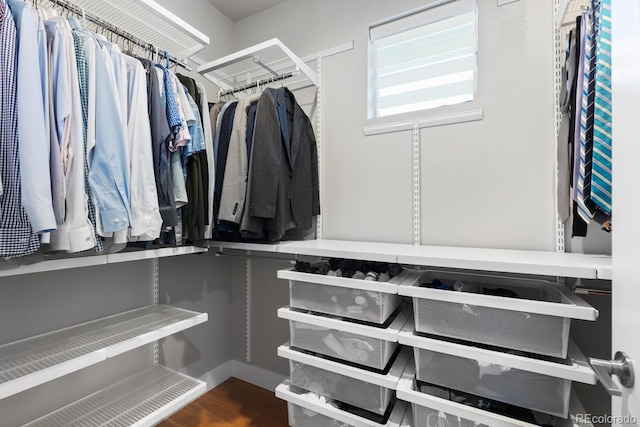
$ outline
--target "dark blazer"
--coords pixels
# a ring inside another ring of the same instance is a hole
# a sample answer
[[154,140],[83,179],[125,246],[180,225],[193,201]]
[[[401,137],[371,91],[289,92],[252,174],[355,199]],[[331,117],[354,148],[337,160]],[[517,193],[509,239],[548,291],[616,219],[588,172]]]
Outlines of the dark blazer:
[[285,232],[294,228],[309,230],[313,224],[313,216],[320,214],[317,151],[316,140],[310,120],[296,101],[294,95],[286,88],[275,89],[269,88],[264,91],[258,102],[249,170],[247,198],[241,229],[245,238],[265,238],[272,241],[281,239]]

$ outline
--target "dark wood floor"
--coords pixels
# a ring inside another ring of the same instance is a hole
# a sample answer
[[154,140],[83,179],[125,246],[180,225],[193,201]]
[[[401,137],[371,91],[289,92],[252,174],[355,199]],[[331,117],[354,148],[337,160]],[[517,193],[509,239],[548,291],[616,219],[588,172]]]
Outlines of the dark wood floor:
[[225,426],[242,427],[288,427],[286,402],[275,397],[274,393],[235,378],[232,378],[215,388],[158,425],[160,427],[221,427]]

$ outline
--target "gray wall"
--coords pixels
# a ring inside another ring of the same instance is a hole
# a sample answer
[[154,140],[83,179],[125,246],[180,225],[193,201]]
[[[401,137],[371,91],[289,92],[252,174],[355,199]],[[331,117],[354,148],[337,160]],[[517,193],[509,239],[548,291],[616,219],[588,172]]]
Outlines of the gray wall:
[[202,378],[208,373],[231,359],[231,311],[231,301],[232,279],[230,266],[228,262],[209,253],[162,259],[160,263],[160,303],[208,314],[208,321],[202,324],[166,338],[162,340],[159,355],[159,363],[196,378]]
[[[422,244],[555,250],[555,224],[553,186],[554,133],[553,98],[553,11],[548,2],[522,0],[497,8],[496,0],[479,0],[479,103],[486,117],[481,121],[422,130]],[[411,133],[405,132],[366,137],[362,134],[367,121],[367,27],[374,21],[424,5],[424,1],[407,0],[388,2],[381,0],[327,1],[289,0],[267,11],[237,23],[233,34],[237,49],[277,36],[296,53],[303,56],[353,40],[356,49],[324,59],[322,71],[323,99],[323,141],[324,181],[323,214],[325,238],[411,243],[413,203],[411,165]]]

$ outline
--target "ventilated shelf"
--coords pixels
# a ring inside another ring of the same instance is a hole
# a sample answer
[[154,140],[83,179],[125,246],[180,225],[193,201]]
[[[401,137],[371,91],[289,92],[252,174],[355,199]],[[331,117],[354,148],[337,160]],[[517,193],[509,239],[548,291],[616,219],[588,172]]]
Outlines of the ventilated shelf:
[[180,247],[172,247],[148,250],[138,250],[105,255],[98,255],[76,256],[70,255],[45,257],[44,261],[28,265],[24,265],[13,269],[9,269],[0,271],[0,277],[12,276],[53,271],[79,268],[133,261],[193,254],[208,252],[207,248],[191,246],[184,246]]
[[76,371],[199,324],[207,320],[207,314],[194,312],[162,305],[154,305],[45,334],[0,346],[0,399],[4,398]]
[[133,426],[138,427],[155,425],[191,402],[206,392],[206,383],[194,379],[160,366],[152,368],[141,372],[54,412],[46,416],[27,424],[22,427],[129,427]]
[[289,73],[300,73],[297,77],[286,81],[287,85],[293,85],[306,81],[318,87],[320,83],[318,75],[302,60],[297,56],[279,40],[275,38],[247,48],[211,62],[200,65],[197,69],[199,73],[214,79],[218,85],[225,90]]
[[[76,16],[82,17],[82,10],[89,14],[97,17],[157,48],[161,51],[167,51],[173,56],[180,60],[184,60],[209,45],[209,37],[195,28],[187,22],[152,0],[64,0],[77,8]],[[56,1],[47,0],[43,6],[55,6]]]

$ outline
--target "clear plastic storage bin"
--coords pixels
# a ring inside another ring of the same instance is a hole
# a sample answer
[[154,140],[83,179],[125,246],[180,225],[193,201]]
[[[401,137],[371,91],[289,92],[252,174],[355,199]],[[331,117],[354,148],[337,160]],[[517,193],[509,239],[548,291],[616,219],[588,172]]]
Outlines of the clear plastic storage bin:
[[[503,410],[506,408],[481,408],[450,400],[447,390],[436,390],[432,387],[427,387],[423,389],[416,383],[413,369],[409,368],[404,374],[397,389],[398,398],[410,403],[412,408],[414,422],[413,427],[497,427],[537,427],[541,425],[556,427],[594,427],[590,424],[574,422],[571,418],[563,418],[532,412],[526,413],[521,409],[514,407],[510,410]],[[576,396],[572,393],[570,413],[575,414],[584,414],[585,410]],[[465,401],[466,397],[458,396],[458,400]],[[474,401],[476,405],[481,402]]]
[[[453,287],[458,281],[463,291],[444,290],[421,286],[417,283],[410,286],[399,286],[399,293],[413,298],[415,323],[417,332],[448,337],[564,359],[567,354],[571,319],[596,320],[599,312],[560,284],[541,280],[447,272],[426,271],[420,283],[431,283],[437,278],[443,285]],[[498,296],[508,294],[517,296]],[[486,293],[477,293],[478,289]]]
[[385,328],[351,322],[331,317],[315,315],[285,308],[278,311],[278,317],[290,320],[290,342],[293,347],[350,362],[363,366],[381,370],[385,369],[392,356],[398,348],[398,334],[408,319],[409,315],[406,310],[401,310],[393,319],[389,326]]
[[289,425],[299,427],[395,427],[399,426],[407,410],[407,406],[404,402],[396,401],[387,417],[376,421],[350,411],[339,409],[335,403],[325,401],[313,395],[299,393],[287,381],[276,388],[276,397],[288,401],[289,419]]
[[297,272],[290,269],[278,271],[278,278],[289,280],[290,294],[290,307],[380,324],[384,323],[396,310],[402,302],[402,297],[397,295],[399,283],[410,285],[419,280],[419,273],[407,269],[387,282],[381,282]]
[[400,335],[400,343],[414,347],[416,378],[420,381],[469,394],[550,415],[564,418],[568,417],[572,382],[596,384],[596,377],[586,358],[572,341],[569,347],[569,357],[565,361],[542,360],[524,355],[477,347],[417,336],[409,329],[411,325],[407,325]]
[[385,414],[395,394],[395,389],[400,378],[412,355],[410,349],[403,350],[394,361],[388,372],[384,373],[373,372],[296,351],[286,346],[281,346],[278,350],[278,355],[290,359],[290,379],[291,385],[362,409],[380,415]]

